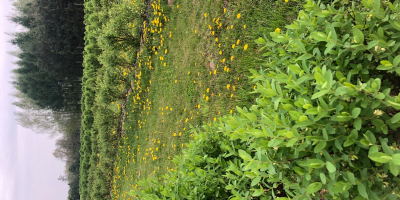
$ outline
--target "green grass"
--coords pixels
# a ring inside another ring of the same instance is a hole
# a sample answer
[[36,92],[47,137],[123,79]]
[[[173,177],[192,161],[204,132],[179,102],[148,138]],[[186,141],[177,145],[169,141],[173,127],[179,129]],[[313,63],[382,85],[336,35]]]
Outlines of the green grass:
[[[114,167],[112,183],[112,199],[129,199],[127,192],[135,187],[137,181],[150,176],[160,177],[168,171],[174,169],[174,165],[171,161],[173,157],[181,152],[182,146],[191,139],[190,124],[196,126],[213,120],[219,116],[230,112],[237,106],[251,105],[255,97],[248,93],[253,86],[247,79],[247,72],[249,68],[258,68],[260,61],[254,58],[259,56],[254,40],[265,35],[293,19],[297,3],[286,4],[282,1],[278,5],[274,2],[241,0],[226,4],[222,0],[212,1],[192,0],[194,1],[176,1],[172,6],[168,6],[165,2],[161,2],[161,9],[157,9],[161,14],[150,12],[152,21],[159,16],[162,20],[161,33],[147,31],[148,38],[139,56],[134,71],[130,76],[134,90],[129,95],[126,107],[127,115],[124,125],[123,137],[119,141],[117,157]],[[146,24],[146,28],[155,28],[155,26]],[[153,50],[153,45],[157,50],[157,56]],[[163,14],[169,20],[165,23]],[[148,66],[150,61],[152,70]],[[246,43],[248,48],[244,50]],[[222,27],[218,28],[220,22]],[[218,23],[214,22],[219,18]]]

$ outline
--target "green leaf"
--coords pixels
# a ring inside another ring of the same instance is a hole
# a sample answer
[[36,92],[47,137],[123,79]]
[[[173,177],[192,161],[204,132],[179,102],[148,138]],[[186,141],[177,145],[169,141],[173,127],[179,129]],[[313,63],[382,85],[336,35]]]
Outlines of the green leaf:
[[320,142],[315,146],[314,151],[316,153],[320,152],[321,150],[325,148],[326,144],[326,141],[322,141]]
[[293,138],[287,142],[286,147],[290,147],[294,145],[298,140],[297,138]]
[[394,163],[393,160],[389,162],[389,168],[391,173],[395,176],[397,176],[399,173],[399,166]]
[[328,90],[322,90],[312,95],[311,99],[315,99],[324,95],[328,93],[330,91]]
[[372,132],[368,130],[364,135],[364,136],[368,141],[370,143],[375,144],[376,142],[376,138]]
[[363,183],[359,183],[357,187],[359,192],[361,196],[367,199],[368,199],[368,195],[364,184]]
[[398,29],[396,30],[400,30],[400,20],[395,19],[397,20],[389,20],[389,21],[393,28]]
[[320,178],[323,184],[326,184],[326,177],[324,173],[320,173]]
[[327,163],[326,161],[326,166],[329,172],[331,173],[336,172],[336,168],[335,165],[328,161]]
[[327,35],[324,33],[315,31],[313,32],[312,32],[310,36],[312,36],[310,37],[318,41],[327,41]]
[[357,118],[354,122],[354,128],[358,130],[360,130],[362,125],[362,120],[359,118]]
[[393,61],[393,65],[398,67],[400,63],[400,55],[399,55],[395,57]]
[[256,178],[252,180],[251,185],[251,186],[255,186],[256,185],[260,182],[261,178],[261,176],[257,176]]
[[400,165],[400,153],[396,153],[398,154],[394,154],[392,157],[392,161],[395,163],[393,164]]
[[318,84],[322,85],[326,82],[322,74],[318,72],[317,71],[314,75],[316,80]]
[[378,45],[379,42],[376,40],[369,42],[367,48],[370,49]]
[[360,44],[364,42],[364,36],[362,32],[356,27],[353,27],[353,31],[354,39],[355,43],[356,43]]
[[251,195],[254,196],[259,196],[263,194],[264,192],[264,190],[262,189],[259,189],[255,190],[255,192]]
[[348,180],[353,184],[355,184],[355,178],[353,173],[352,172],[348,172],[347,176],[348,174]]
[[266,44],[266,42],[263,38],[259,37],[259,38],[255,40],[256,43],[261,45]]
[[392,117],[391,121],[392,123],[396,123],[400,121],[400,113],[398,113]]
[[392,66],[388,67],[383,65],[380,65],[375,69],[380,70],[389,70],[393,68]]
[[239,151],[238,149],[239,155],[243,160],[247,161],[252,160],[252,158],[249,154],[244,151],[240,149]]
[[318,191],[322,188],[323,184],[319,182],[316,182],[311,184],[306,188],[306,192],[310,194],[313,193],[317,192]]
[[251,170],[257,167],[258,165],[257,161],[256,163],[255,160],[251,160],[249,163],[243,170],[248,171],[246,170]]
[[311,54],[304,54],[296,59],[298,60],[296,61],[301,60],[306,60],[314,56],[310,55]]
[[298,74],[303,70],[297,65],[290,64],[289,67],[290,70],[297,74]]
[[361,109],[357,107],[353,109],[352,112],[352,116],[355,118],[357,118],[359,115],[361,111]]
[[381,64],[386,67],[393,67],[393,64],[389,61],[387,60],[384,60],[380,61]]
[[374,152],[376,153],[372,153],[368,155],[369,158],[374,161],[380,163],[386,163],[390,161],[391,160],[393,160],[391,159],[393,158],[388,155],[384,153],[380,152]]
[[344,87],[338,87],[335,92],[335,96],[339,96],[347,93],[348,92],[346,88]]
[[381,140],[381,145],[384,152],[390,156],[393,156],[394,152],[393,149],[392,149],[388,146],[386,142],[382,141]]
[[321,167],[325,166],[325,162],[321,161],[323,160],[317,159],[311,159],[307,161],[306,161],[305,165],[311,168],[323,168]]
[[378,12],[380,11],[380,7],[381,3],[380,0],[373,0],[373,9]]

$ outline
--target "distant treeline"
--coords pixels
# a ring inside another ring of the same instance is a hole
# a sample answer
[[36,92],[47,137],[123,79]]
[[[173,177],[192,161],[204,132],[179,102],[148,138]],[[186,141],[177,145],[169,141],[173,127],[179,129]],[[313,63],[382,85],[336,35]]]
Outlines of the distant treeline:
[[17,89],[35,101],[38,106],[44,109],[48,109],[60,111],[80,112],[81,88],[81,80],[83,72],[82,62],[83,58],[82,54],[84,45],[83,4],[83,0],[34,0],[30,1],[14,3],[17,11],[16,15],[11,18],[11,20],[23,26],[26,30],[16,33],[11,41],[11,43],[19,47],[20,52],[16,55],[19,59],[17,63],[19,67],[13,71],[17,74],[14,83]]
[[[83,23],[84,13],[83,0],[17,0],[13,3],[16,12],[10,20],[22,26],[21,32],[14,33],[13,38],[10,42],[20,49],[13,54],[20,59],[16,62],[18,67],[13,71],[15,75],[13,85],[19,90],[19,100],[14,104],[27,111],[34,111],[35,115],[27,116],[17,115],[22,126],[40,129],[48,129],[35,122],[40,121],[44,123],[50,118],[56,116],[57,118],[53,119],[59,128],[55,128],[63,134],[57,141],[54,156],[66,162],[65,176],[60,176],[60,180],[68,182],[69,187],[70,185],[68,200],[80,199],[79,189],[80,143],[81,92],[83,71],[82,63],[83,59],[84,37],[85,27]],[[53,125],[51,120],[47,125]]]

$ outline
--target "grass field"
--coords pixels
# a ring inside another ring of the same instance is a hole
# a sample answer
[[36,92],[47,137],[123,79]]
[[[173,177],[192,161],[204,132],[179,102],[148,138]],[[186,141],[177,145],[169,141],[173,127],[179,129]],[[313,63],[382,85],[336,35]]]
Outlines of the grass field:
[[[220,115],[232,113],[236,106],[243,106],[250,105],[253,101],[253,96],[248,92],[253,85],[247,80],[247,72],[249,68],[258,68],[260,61],[254,58],[259,54],[254,40],[282,26],[294,17],[297,3],[240,0],[233,2],[219,0],[215,1],[176,1],[169,5],[163,1],[154,1],[149,12],[149,23],[145,24],[144,34],[146,39],[137,54],[137,62],[130,75],[132,90],[127,96],[126,111],[126,117],[123,123],[123,132],[117,146],[118,151],[114,166],[111,188],[112,199],[130,199],[126,192],[138,186],[136,182],[143,178],[153,176],[161,178],[167,171],[174,170],[174,165],[171,161],[174,156],[179,153],[191,137],[190,126],[197,126],[217,119]],[[120,112],[119,105],[115,111]]]

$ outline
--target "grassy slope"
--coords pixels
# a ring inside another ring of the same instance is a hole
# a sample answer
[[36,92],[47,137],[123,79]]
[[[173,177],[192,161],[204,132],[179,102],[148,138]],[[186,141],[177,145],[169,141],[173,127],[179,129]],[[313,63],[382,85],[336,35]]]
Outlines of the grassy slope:
[[[196,125],[213,120],[220,115],[229,113],[237,105],[241,106],[248,105],[252,100],[252,96],[246,92],[252,85],[247,81],[246,74],[248,68],[254,68],[259,65],[254,58],[258,54],[253,40],[274,30],[291,20],[295,13],[295,3],[282,3],[278,4],[261,1],[240,0],[225,5],[223,0],[211,1],[192,0],[194,1],[177,1],[170,7],[163,2],[155,1],[152,6],[150,21],[159,19],[162,25],[154,23],[146,24],[146,30],[147,40],[139,55],[139,61],[136,65],[131,79],[134,90],[129,94],[126,107],[127,115],[124,125],[123,137],[119,141],[117,158],[114,167],[114,175],[112,181],[112,199],[128,199],[127,192],[136,186],[136,182],[144,177],[153,176],[160,177],[169,170],[173,170],[174,166],[171,161],[172,157],[180,152],[185,143],[190,139],[189,124]],[[244,50],[244,44],[248,44],[248,49]]]

